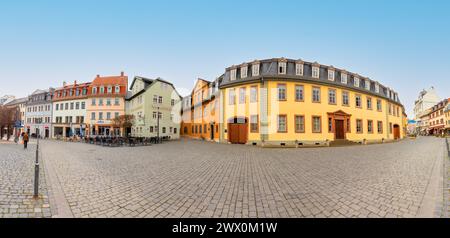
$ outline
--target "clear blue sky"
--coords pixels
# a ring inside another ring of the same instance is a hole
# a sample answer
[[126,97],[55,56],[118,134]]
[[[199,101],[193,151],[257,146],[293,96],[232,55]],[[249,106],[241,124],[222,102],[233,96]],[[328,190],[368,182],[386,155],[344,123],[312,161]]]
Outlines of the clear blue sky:
[[371,78],[393,88],[398,92],[410,116],[413,103],[421,89],[435,86],[441,97],[450,97],[450,1],[400,1],[287,1],[206,1],[138,1],[88,0],[66,1],[22,1],[0,1],[0,95],[7,94],[26,96],[36,89],[61,86],[63,80],[83,82],[92,80],[96,74],[107,75],[119,74],[123,70],[130,76],[161,77],[172,82],[184,94],[191,89],[197,77],[211,80],[223,73],[226,67],[247,61],[275,57],[300,58],[349,70]]

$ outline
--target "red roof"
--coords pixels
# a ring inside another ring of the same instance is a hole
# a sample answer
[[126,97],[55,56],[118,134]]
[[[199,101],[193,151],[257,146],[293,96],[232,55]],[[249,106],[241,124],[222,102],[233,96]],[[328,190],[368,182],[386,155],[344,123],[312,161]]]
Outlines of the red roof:
[[120,76],[110,76],[102,77],[99,75],[94,79],[91,85],[92,86],[99,86],[104,85],[102,86],[111,85],[115,85],[128,86],[128,76],[127,76],[122,73]]

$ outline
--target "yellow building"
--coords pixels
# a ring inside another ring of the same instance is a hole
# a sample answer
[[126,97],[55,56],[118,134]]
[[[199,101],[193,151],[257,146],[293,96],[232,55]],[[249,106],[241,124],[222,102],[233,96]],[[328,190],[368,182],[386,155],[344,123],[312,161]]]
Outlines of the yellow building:
[[182,112],[181,135],[187,137],[212,141],[219,141],[219,124],[220,120],[219,113],[219,99],[217,98],[219,94],[218,85],[218,81],[210,82],[203,79],[198,79],[190,95],[184,98],[183,101]]
[[368,143],[389,141],[404,138],[406,130],[404,107],[399,101],[398,94],[391,89],[369,79],[347,71],[328,66],[296,60],[277,58],[246,63],[228,68],[223,76],[219,85],[221,92],[221,120],[220,141],[225,142],[259,145],[301,146],[306,145],[326,145],[333,141],[351,141],[361,143]]

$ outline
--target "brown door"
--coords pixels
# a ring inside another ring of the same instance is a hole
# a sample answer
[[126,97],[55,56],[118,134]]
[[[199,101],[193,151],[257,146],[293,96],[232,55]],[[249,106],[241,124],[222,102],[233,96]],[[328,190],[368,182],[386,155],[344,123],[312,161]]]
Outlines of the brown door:
[[229,142],[234,143],[238,143],[239,139],[239,129],[237,124],[231,124],[231,122],[228,126],[228,130]]
[[400,127],[398,125],[394,125],[394,138],[395,140],[400,139]]
[[335,120],[335,135],[336,139],[345,139],[344,125],[344,121],[342,120]]
[[239,142],[237,143],[242,144],[246,144],[247,142],[247,133],[248,127],[247,129],[247,124],[239,124]]

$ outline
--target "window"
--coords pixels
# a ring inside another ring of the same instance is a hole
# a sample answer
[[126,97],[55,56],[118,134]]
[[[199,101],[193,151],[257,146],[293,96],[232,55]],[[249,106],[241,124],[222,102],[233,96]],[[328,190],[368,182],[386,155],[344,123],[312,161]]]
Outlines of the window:
[[106,104],[107,106],[111,106],[111,98],[107,98]]
[[342,72],[341,73],[341,83],[343,84],[347,84],[348,80],[348,77],[346,73]]
[[153,126],[150,126],[149,129],[150,133],[153,133]]
[[313,66],[312,69],[312,77],[314,78],[318,78],[320,77],[319,68],[318,66]]
[[96,99],[94,98],[92,98],[91,103],[92,106],[95,106],[96,104]]
[[107,112],[107,118],[105,119],[110,120],[111,118],[111,113],[109,112]]
[[117,106],[121,105],[120,104],[120,102],[119,98],[115,98],[115,103],[113,103]]
[[73,110],[74,108],[74,103],[72,103],[74,102],[70,103],[70,110]]
[[237,70],[236,69],[232,69],[230,72],[230,81],[232,81],[236,80]]
[[97,94],[97,87],[93,87],[92,92],[93,94]]
[[366,79],[365,82],[365,88],[366,90],[370,90],[370,86],[371,84],[370,80]]
[[229,100],[228,98],[229,102],[229,105],[235,105],[235,89],[229,89]]
[[363,131],[362,125],[362,121],[361,119],[357,119],[356,122],[356,131],[357,133],[361,133],[363,132],[362,129]]
[[328,80],[330,81],[334,81],[335,79],[335,71],[330,69],[328,71]]
[[257,88],[258,90],[257,86],[251,86],[250,89],[250,102],[253,103],[258,101],[258,93]]
[[336,90],[334,89],[329,89],[328,94],[328,100],[329,104],[334,104],[335,106],[336,102]]
[[312,116],[312,132],[315,133],[321,133],[321,117],[319,116]]
[[100,87],[100,94],[104,94],[104,87],[102,87],[104,86]]
[[166,127],[162,127],[162,133],[166,133]]
[[108,86],[107,89],[107,93],[110,94],[112,93],[112,86]]
[[177,128],[173,128],[173,133],[176,134],[177,134]]
[[295,118],[295,132],[298,133],[304,133],[305,131],[305,120],[304,116],[300,115],[296,115]]
[[175,104],[175,99],[171,99],[171,106],[174,106]]
[[242,88],[240,88],[239,91],[239,104],[245,104],[246,94],[245,96],[246,92],[246,88],[244,87]]
[[258,123],[258,115],[251,115],[250,120],[250,132],[254,133],[258,133],[259,128]]
[[153,102],[155,105],[158,101],[158,97],[159,96],[155,95],[153,97]]
[[278,100],[281,101],[285,101],[286,99],[286,85],[284,84],[278,84]]
[[377,109],[378,111],[382,111],[382,101],[379,99],[377,99]]
[[287,63],[285,62],[278,62],[278,74],[286,74]]
[[375,92],[378,93],[380,92],[380,88],[378,83],[375,83]]
[[333,132],[332,129],[333,129],[332,126],[333,128],[332,119],[331,117],[329,118],[328,119],[328,132],[331,132],[329,133]]
[[302,85],[296,85],[295,88],[295,100],[298,101],[304,101],[304,86]]
[[259,63],[257,64],[253,64],[252,67],[252,76],[259,76],[259,71],[260,67]]
[[163,103],[163,98],[164,97],[160,96],[158,98],[158,103],[161,104]]
[[103,120],[103,112],[99,112],[99,120]]
[[56,104],[56,111],[60,110],[59,109],[59,104]]
[[115,93],[118,94],[120,93],[120,86],[115,86]]
[[359,78],[355,77],[354,78],[354,85],[355,87],[359,87],[360,86],[360,82]]
[[342,94],[342,105],[347,106],[349,106],[349,93],[347,91],[343,91]]
[[245,66],[241,67],[241,78],[247,78],[248,70],[248,68],[246,64]]
[[367,108],[368,110],[372,110],[372,99],[369,97],[367,97]]
[[304,65],[299,63],[298,63],[296,65],[296,75],[299,76],[303,76],[303,71]]
[[76,102],[75,107],[76,110],[79,110],[80,104],[79,102]]
[[199,134],[200,134],[204,133],[202,131],[202,125],[199,125]]
[[360,95],[356,95],[355,98],[355,103],[356,107],[361,108],[362,107],[361,100],[361,96]]
[[91,120],[96,120],[95,116],[95,112],[92,112],[91,115]]
[[367,126],[368,130],[368,133],[373,133],[373,121],[371,120],[366,121],[368,122]]
[[153,112],[152,115],[154,120],[155,119],[157,118],[157,112]]
[[158,118],[161,119],[162,119],[163,115],[161,112],[158,112]]
[[383,132],[383,122],[382,121],[378,121],[377,124],[377,130],[379,134],[382,134]]
[[278,127],[277,130],[279,133],[283,133],[287,132],[287,116],[285,115],[278,115],[278,119],[277,123]]
[[119,112],[115,112],[115,117],[113,118],[119,118]]
[[312,102],[320,103],[320,88],[316,87],[313,87],[312,92]]
[[103,99],[101,97],[99,100],[99,106],[103,106]]

